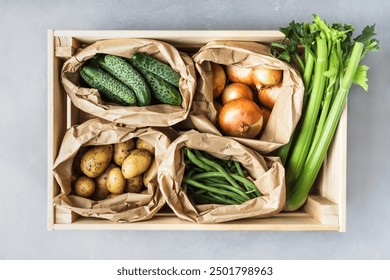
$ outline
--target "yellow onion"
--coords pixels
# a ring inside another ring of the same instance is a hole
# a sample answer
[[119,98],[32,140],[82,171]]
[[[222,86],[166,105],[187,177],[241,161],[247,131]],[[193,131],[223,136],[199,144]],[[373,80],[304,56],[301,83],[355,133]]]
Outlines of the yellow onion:
[[213,103],[214,107],[217,112],[217,121],[218,119],[223,106],[221,103],[214,101]]
[[227,85],[223,91],[221,97],[222,104],[224,104],[228,103],[228,102],[238,98],[246,98],[252,100],[253,100],[253,95],[252,91],[247,85],[240,83],[234,83]]
[[282,70],[270,69],[259,67],[257,67],[252,69],[253,82],[257,90],[259,90],[263,88],[264,87],[268,87],[273,86],[279,83],[282,77]]
[[262,128],[263,124],[263,117],[261,109],[252,101],[248,99],[244,98],[240,98],[232,100],[224,105],[219,116],[219,124],[222,131],[225,135],[236,137],[246,138],[250,139],[258,135]]
[[237,66],[232,65],[228,65],[226,69],[227,70],[227,74],[231,82],[243,83],[244,84],[251,87],[254,87],[254,85],[252,77],[252,68],[248,68]]
[[272,87],[268,87],[260,89],[258,92],[258,98],[260,103],[265,107],[271,110],[272,110],[275,104],[277,99],[282,91],[282,84],[280,83],[277,85]]
[[263,128],[265,128],[268,122],[271,112],[270,110],[264,107],[262,107],[260,106],[263,116]]
[[226,82],[226,75],[221,65],[214,63],[211,62],[212,73],[213,81],[213,99],[214,99],[218,98],[221,94],[225,86]]

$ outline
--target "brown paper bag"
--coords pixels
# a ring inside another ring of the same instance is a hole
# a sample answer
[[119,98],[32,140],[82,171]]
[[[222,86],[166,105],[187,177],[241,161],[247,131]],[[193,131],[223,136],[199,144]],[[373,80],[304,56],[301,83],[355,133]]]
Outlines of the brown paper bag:
[[146,190],[140,194],[130,193],[125,193],[113,198],[96,201],[71,194],[73,177],[72,172],[72,166],[74,158],[81,146],[112,144],[125,141],[137,137],[149,143],[154,143],[156,149],[155,158],[157,165],[159,165],[170,143],[177,135],[175,131],[169,128],[141,128],[136,130],[118,126],[109,122],[96,119],[92,119],[80,125],[70,128],[65,135],[57,158],[54,164],[53,171],[55,177],[61,189],[61,193],[54,198],[54,204],[67,208],[84,217],[93,217],[107,219],[117,222],[133,222],[145,220],[152,218],[155,214],[164,204],[164,199],[158,187],[157,176],[157,171],[148,185]]
[[234,137],[234,139],[262,153],[268,153],[275,150],[288,142],[297,124],[301,114],[304,89],[303,83],[298,72],[288,64],[274,58],[270,56],[268,47],[254,42],[214,41],[201,48],[193,57],[196,68],[199,74],[196,92],[192,109],[190,113],[190,117],[193,124],[199,131],[218,135],[222,135],[216,126],[217,122],[216,117],[216,111],[213,105],[212,72],[210,62],[226,65],[234,65],[249,68],[259,66],[266,68],[277,69],[283,70],[283,74],[282,87],[279,89],[284,92],[279,97],[273,109],[267,124],[259,139],[247,139]]
[[[285,202],[285,190],[284,169],[278,158],[274,157],[264,158],[258,153],[230,138],[209,134],[199,132],[192,130],[183,134],[179,137],[170,145],[162,162],[159,167],[158,174],[158,181],[162,192],[168,204],[179,218],[198,223],[217,223],[246,218],[262,218],[269,217],[274,215],[282,210]],[[215,204],[193,205],[181,188],[182,181],[185,169],[184,158],[182,150],[183,146],[208,152],[213,156],[222,159],[229,159],[239,161],[247,170],[263,196],[252,199],[239,205],[219,205]]]
[[[170,126],[185,119],[188,115],[191,106],[196,84],[196,78],[194,65],[192,59],[186,54],[178,51],[172,46],[166,43],[149,39],[115,39],[99,41],[87,47],[65,62],[61,73],[62,83],[67,93],[75,106],[84,111],[91,114],[110,121],[123,124],[134,127],[163,126]],[[79,87],[79,70],[86,60],[92,58],[95,54],[102,53],[116,55],[128,58],[132,56],[134,52],[143,52],[149,54],[163,62],[167,63],[176,71],[180,73],[181,77],[179,85],[179,89],[183,99],[181,106],[175,106],[163,104],[140,107],[134,106],[123,106],[104,102],[96,89],[86,88]]]

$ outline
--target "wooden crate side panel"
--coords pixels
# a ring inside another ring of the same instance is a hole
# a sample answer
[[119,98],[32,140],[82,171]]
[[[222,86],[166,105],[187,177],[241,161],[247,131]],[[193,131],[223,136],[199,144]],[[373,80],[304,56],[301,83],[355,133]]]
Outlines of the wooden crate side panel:
[[58,153],[66,128],[66,98],[59,80],[59,77],[62,65],[61,60],[55,56],[55,44],[52,30],[48,30],[48,35],[48,230],[53,230],[54,216],[53,197],[57,195],[60,191],[59,186],[53,176],[52,171],[53,165]]
[[125,38],[150,38],[164,41],[177,46],[184,45],[192,45],[201,46],[212,40],[232,40],[232,39],[240,41],[259,41],[266,43],[283,40],[284,36],[281,32],[274,30],[191,30],[82,30],[76,31],[68,30],[56,30],[54,35],[60,37],[72,37],[82,43],[90,44],[98,40]]
[[70,224],[55,224],[55,230],[227,230],[232,231],[230,230],[277,231],[310,231],[314,230],[329,231],[337,231],[339,226],[329,225],[323,225],[314,219],[309,215],[305,213],[299,213],[295,215],[286,216],[282,215],[278,215],[272,218],[266,219],[248,219],[210,225],[211,224],[197,224],[181,220],[175,217],[165,216],[155,216],[152,220],[134,223],[115,223],[110,221],[87,218],[79,218],[74,222]]
[[80,120],[80,110],[75,106],[73,104],[69,96],[67,96],[67,123],[66,125],[67,129],[68,129],[73,126],[81,123]]
[[322,169],[322,173],[318,181],[319,183],[317,187],[316,193],[329,200],[336,203],[339,208],[339,217],[340,231],[344,232],[346,229],[346,194],[347,152],[347,105],[343,111],[339,124],[325,160]]
[[47,133],[48,142],[47,163],[48,171],[47,176],[47,188],[48,186],[47,195],[48,204],[47,207],[47,230],[53,230],[54,219],[53,198],[53,191],[54,179],[51,171],[54,160],[53,149],[53,128],[54,124],[53,99],[50,93],[54,87],[54,81],[56,78],[54,75],[54,38],[52,30],[48,30],[47,38],[48,42],[47,48],[48,50],[48,56],[47,61],[48,67],[47,71],[48,75],[48,101],[47,108],[48,106],[47,118],[48,122],[47,124],[48,128]]

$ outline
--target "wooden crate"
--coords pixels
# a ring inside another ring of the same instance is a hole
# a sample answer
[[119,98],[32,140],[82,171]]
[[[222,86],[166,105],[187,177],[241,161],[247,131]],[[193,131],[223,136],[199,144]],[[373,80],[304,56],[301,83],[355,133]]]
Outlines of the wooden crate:
[[283,35],[277,31],[212,31],[143,31],[139,30],[125,31],[78,31],[48,30],[48,37],[48,230],[260,230],[283,231],[303,231],[307,230],[328,231],[345,231],[346,221],[346,162],[347,140],[347,108],[344,111],[334,139],[312,192],[302,210],[290,213],[281,213],[271,218],[263,219],[248,219],[218,224],[195,224],[178,219],[170,210],[164,209],[152,219],[148,221],[133,223],[116,223],[106,220],[81,217],[67,209],[53,205],[53,197],[60,193],[60,189],[52,174],[52,168],[65,132],[70,126],[79,124],[90,117],[73,106],[62,86],[60,79],[60,72],[64,61],[74,55],[78,48],[85,46],[99,40],[118,38],[152,38],[165,41],[172,44],[181,50],[195,52],[203,45],[212,40],[231,40],[252,41],[264,43],[282,39]]

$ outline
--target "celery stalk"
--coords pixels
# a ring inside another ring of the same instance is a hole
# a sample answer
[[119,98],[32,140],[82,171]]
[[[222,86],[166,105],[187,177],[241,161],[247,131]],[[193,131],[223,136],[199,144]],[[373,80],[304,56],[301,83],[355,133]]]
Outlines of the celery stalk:
[[305,163],[310,147],[316,125],[317,118],[320,108],[326,80],[324,73],[327,68],[327,45],[325,39],[317,38],[316,42],[317,44],[317,57],[314,71],[313,88],[310,94],[310,98],[307,107],[303,122],[301,131],[298,137],[287,164],[286,181],[286,185],[292,184],[298,177],[301,173]]
[[354,45],[350,60],[341,85],[338,91],[329,113],[328,117],[324,125],[323,132],[310,157],[308,158],[301,175],[293,184],[287,193],[287,201],[285,207],[285,211],[293,211],[299,209],[305,202],[311,188],[322,165],[337,127],[344,107],[346,102],[349,90],[351,86],[361,58],[364,48],[364,44],[357,42]]
[[[315,14],[312,24],[291,22],[288,27],[279,29],[286,35],[286,46],[276,46],[282,49],[282,53],[273,50],[272,54],[291,63],[292,57],[296,57],[298,45],[303,45],[305,49],[305,69],[302,69],[305,88],[304,105],[299,127],[288,144],[280,149],[279,153],[286,168],[286,178],[287,200],[285,207],[285,211],[294,211],[304,204],[323,162],[339,122],[352,82],[367,90],[367,66],[359,64],[368,51],[379,51],[378,40],[373,38],[375,25],[365,27],[360,35],[352,40],[353,26],[346,24],[337,24],[329,25]],[[308,74],[310,65],[314,65],[314,77]],[[293,149],[290,156],[289,149]],[[312,57],[314,61],[309,61]]]

